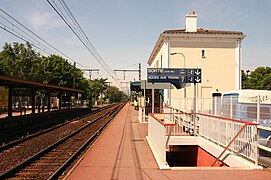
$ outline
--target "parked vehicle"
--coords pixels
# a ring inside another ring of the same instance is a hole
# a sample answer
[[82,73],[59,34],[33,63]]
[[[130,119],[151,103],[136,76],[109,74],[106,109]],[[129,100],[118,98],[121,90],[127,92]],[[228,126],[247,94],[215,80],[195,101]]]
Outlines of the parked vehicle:
[[271,135],[271,91],[265,90],[236,90],[234,91],[229,91],[224,93],[222,97],[220,108],[220,112],[221,116],[251,122],[256,122],[260,124],[259,126],[267,130],[260,130],[260,136],[266,138]]

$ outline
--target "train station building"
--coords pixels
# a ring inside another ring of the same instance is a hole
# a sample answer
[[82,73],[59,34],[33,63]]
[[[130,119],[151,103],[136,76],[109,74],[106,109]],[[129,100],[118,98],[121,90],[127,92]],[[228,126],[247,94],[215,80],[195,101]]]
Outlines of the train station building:
[[[157,41],[147,62],[149,66],[148,73],[148,82],[152,82],[152,104],[151,111],[146,105],[146,96],[141,101],[138,116],[139,122],[148,122],[148,133],[147,140],[161,169],[165,169],[170,168],[167,161],[169,154],[182,153],[191,151],[200,153],[192,155],[192,160],[197,155],[200,160],[214,157],[218,157],[217,160],[224,156],[224,163],[231,167],[244,167],[249,166],[254,168],[258,168],[258,149],[256,135],[257,137],[257,123],[243,121],[239,123],[233,112],[227,117],[220,117],[217,107],[221,108],[221,96],[227,91],[233,90],[237,91],[241,89],[242,47],[242,40],[247,36],[242,33],[244,32],[223,30],[213,30],[198,28],[197,23],[197,14],[194,12],[185,15],[185,28],[174,30],[167,30],[161,33]],[[229,155],[232,152],[244,150],[242,143],[249,144],[250,149],[248,154],[243,154],[245,158],[250,159],[253,163],[249,165],[241,163],[235,155]],[[175,86],[170,85],[160,91],[155,86],[156,82],[167,82],[163,80],[166,79]],[[179,80],[182,83],[176,86],[176,81],[171,80],[169,74],[173,72],[177,77],[180,70]],[[233,105],[228,104],[228,107],[233,111]],[[185,80],[181,78],[183,71]],[[222,155],[225,151],[228,157]],[[240,142],[244,141],[238,145],[234,142]],[[207,154],[201,154],[200,152],[207,152]],[[241,140],[243,136],[248,137]],[[223,152],[221,155],[217,152]],[[223,149],[219,149],[222,145]],[[215,162],[212,166],[216,166]]]
[[[242,33],[244,32],[223,30],[214,30],[199,28],[197,24],[197,14],[194,12],[185,15],[185,28],[174,30],[167,30],[161,33],[155,45],[147,62],[150,68],[198,68],[202,70],[201,83],[197,84],[197,98],[211,98],[214,93],[227,91],[241,89],[241,77],[242,55],[242,40],[247,36]],[[163,93],[164,101],[164,105],[168,105],[172,107],[180,108],[184,104],[178,100],[186,98],[185,99],[193,98],[194,94],[194,89],[192,84],[187,84],[181,89],[165,89]]]

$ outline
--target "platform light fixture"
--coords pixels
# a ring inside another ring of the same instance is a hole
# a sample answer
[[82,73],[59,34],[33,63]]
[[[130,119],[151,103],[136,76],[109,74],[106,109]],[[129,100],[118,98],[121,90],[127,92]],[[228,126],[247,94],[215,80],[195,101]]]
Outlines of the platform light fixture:
[[[182,56],[184,60],[183,59],[184,62],[184,66],[183,67],[185,70],[186,66],[186,59],[184,54],[180,52],[173,52],[175,53],[170,53],[170,55],[178,55],[176,54],[181,55],[182,55]],[[184,98],[186,98],[186,85],[184,88]]]

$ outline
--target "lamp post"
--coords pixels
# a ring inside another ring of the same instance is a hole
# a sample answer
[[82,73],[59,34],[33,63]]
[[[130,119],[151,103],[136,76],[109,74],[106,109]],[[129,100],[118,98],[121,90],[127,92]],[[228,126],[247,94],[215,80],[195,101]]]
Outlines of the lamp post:
[[[183,67],[185,70],[186,66],[186,59],[184,54],[179,52],[174,52],[176,53],[170,53],[170,55],[174,55],[178,54],[182,55],[182,56],[184,60],[184,67]],[[186,98],[186,87],[184,87],[184,98]]]
[[170,53],[170,55],[174,55],[179,54],[183,56],[184,62],[184,68],[186,68],[186,59],[184,54],[182,53],[177,52],[179,53],[174,52],[176,53]]

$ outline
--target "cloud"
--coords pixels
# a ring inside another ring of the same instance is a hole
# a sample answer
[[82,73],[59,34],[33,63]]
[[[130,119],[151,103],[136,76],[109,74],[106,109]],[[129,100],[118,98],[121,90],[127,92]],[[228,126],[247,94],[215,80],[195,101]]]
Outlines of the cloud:
[[35,31],[38,31],[43,29],[48,30],[55,28],[64,27],[65,25],[60,21],[59,17],[57,17],[54,13],[44,12],[33,12],[33,10],[30,14],[26,15],[27,17],[27,19]]

